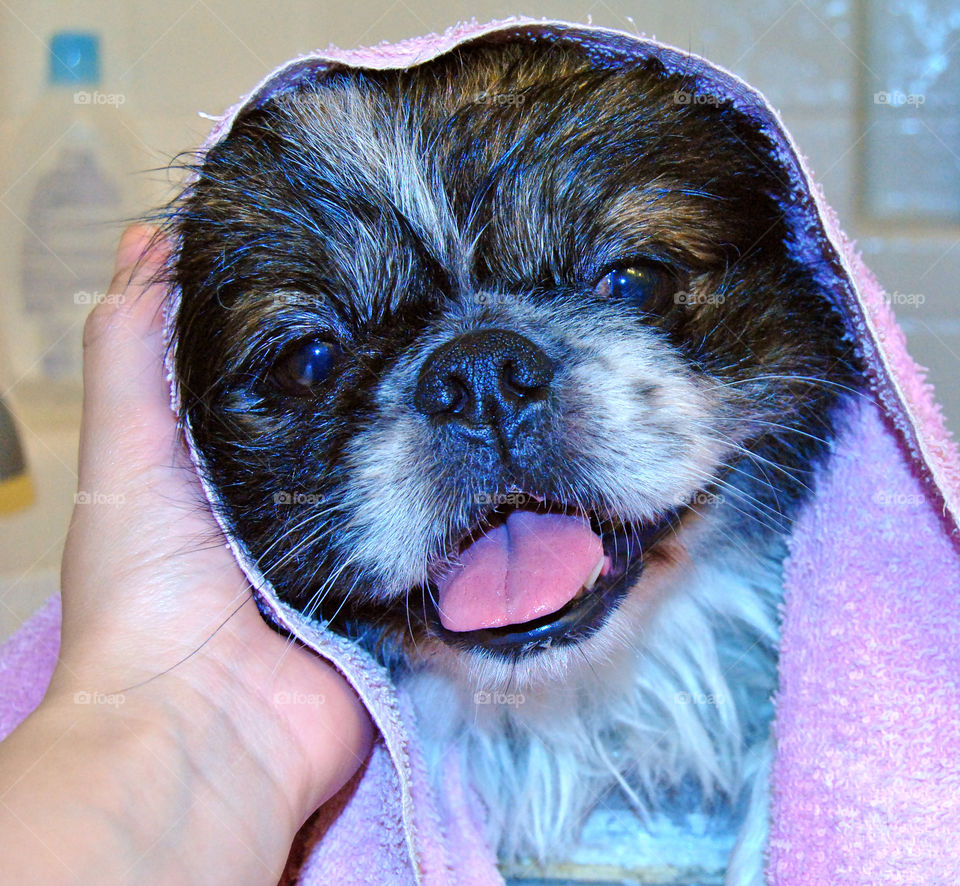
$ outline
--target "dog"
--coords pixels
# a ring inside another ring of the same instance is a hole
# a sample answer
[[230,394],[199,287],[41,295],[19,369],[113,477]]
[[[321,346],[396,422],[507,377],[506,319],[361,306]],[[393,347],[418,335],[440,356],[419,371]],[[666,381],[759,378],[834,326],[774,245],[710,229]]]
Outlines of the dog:
[[598,63],[572,44],[511,41],[462,48],[404,71],[334,70],[241,113],[227,137],[190,166],[197,177],[162,214],[180,245],[168,270],[183,297],[175,319],[175,366],[182,386],[182,413],[222,502],[223,518],[283,600],[352,639],[384,663],[415,702],[431,767],[453,746],[488,812],[488,836],[503,862],[562,858],[597,804],[616,792],[643,818],[662,808],[664,793],[683,784],[746,809],[726,875],[729,884],[761,884],[782,567],[790,528],[841,430],[843,406],[862,386],[862,368],[829,290],[829,270],[797,257],[785,213],[791,186],[757,123],[655,60]]

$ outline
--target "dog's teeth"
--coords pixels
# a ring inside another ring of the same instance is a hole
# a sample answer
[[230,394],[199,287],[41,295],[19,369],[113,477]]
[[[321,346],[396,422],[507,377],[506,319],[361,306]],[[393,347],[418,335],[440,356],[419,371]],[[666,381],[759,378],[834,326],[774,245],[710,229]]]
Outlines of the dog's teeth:
[[602,556],[599,561],[586,581],[583,586],[585,590],[590,590],[596,582],[601,572],[604,565],[604,559]]
[[603,568],[606,559],[602,557],[598,563],[584,583],[572,599],[576,600],[582,597],[592,589],[596,582]]

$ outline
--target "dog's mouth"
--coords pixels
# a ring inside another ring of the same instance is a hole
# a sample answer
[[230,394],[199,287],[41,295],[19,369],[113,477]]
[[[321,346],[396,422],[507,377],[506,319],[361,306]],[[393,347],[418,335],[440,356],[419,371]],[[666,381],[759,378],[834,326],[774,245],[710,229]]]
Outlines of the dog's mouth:
[[482,649],[513,657],[583,640],[599,629],[635,583],[656,544],[679,525],[682,509],[670,509],[652,520],[626,524],[592,511],[588,513],[530,494],[516,493],[512,503],[492,509],[454,546],[455,557],[435,575],[429,591],[434,610],[430,620],[432,630],[448,644],[465,649]]

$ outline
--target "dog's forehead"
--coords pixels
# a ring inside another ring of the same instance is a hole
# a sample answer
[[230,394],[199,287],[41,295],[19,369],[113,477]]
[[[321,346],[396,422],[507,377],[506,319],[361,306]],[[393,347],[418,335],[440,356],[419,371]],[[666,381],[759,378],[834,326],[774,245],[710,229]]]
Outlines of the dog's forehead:
[[[296,156],[297,169],[325,184],[324,203],[311,206],[323,229],[323,243],[338,283],[363,297],[393,298],[382,290],[388,282],[398,296],[408,289],[409,256],[400,257],[414,239],[421,256],[443,267],[456,288],[470,288],[482,267],[483,285],[521,287],[565,277],[568,283],[600,264],[605,256],[640,251],[645,243],[666,243],[678,229],[685,230],[691,242],[683,245],[696,256],[708,257],[722,217],[705,217],[687,182],[656,157],[612,169],[596,146],[602,142],[609,153],[609,136],[598,121],[595,140],[589,130],[562,120],[540,126],[504,125],[538,115],[535,107],[493,108],[467,94],[457,111],[461,125],[458,133],[440,125],[433,108],[406,108],[347,78],[315,88],[286,93],[274,104],[284,135],[284,151]],[[294,200],[286,155],[274,169],[278,198]],[[374,214],[355,212],[359,201],[378,207]],[[556,149],[543,151],[544,141]]]

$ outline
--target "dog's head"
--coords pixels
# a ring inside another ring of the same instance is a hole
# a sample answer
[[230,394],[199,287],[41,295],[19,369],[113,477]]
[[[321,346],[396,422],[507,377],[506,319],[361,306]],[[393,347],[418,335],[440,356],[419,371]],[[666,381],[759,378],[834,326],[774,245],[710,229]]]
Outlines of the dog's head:
[[497,659],[532,672],[559,674],[586,651],[631,634],[686,559],[719,544],[735,547],[786,525],[828,437],[834,401],[856,376],[841,322],[812,268],[795,261],[783,212],[789,187],[764,134],[742,114],[652,61],[602,69],[571,47],[516,43],[463,49],[405,72],[337,71],[243,113],[206,158],[170,217],[182,244],[172,269],[183,296],[174,331],[183,413],[222,500],[225,518],[282,598],[391,657],[469,661]]

